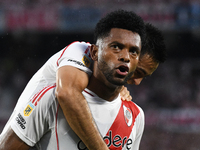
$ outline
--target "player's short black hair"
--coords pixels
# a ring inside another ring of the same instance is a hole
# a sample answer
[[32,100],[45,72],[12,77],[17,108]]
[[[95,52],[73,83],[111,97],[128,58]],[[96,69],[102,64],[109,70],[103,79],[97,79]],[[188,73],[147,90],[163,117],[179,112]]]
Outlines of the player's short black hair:
[[141,56],[148,53],[151,57],[152,55],[153,60],[159,63],[163,63],[166,59],[166,46],[164,40],[164,38],[160,30],[151,24],[150,23],[146,23],[145,25],[146,31],[146,36],[144,44],[143,44],[140,57],[143,57]]
[[94,42],[96,43],[98,38],[103,38],[108,36],[112,28],[119,28],[129,30],[131,31],[139,34],[141,38],[142,44],[144,39],[145,33],[145,27],[143,19],[132,11],[128,11],[122,10],[121,9],[109,13],[104,17],[101,19],[100,19],[95,28],[94,35]]

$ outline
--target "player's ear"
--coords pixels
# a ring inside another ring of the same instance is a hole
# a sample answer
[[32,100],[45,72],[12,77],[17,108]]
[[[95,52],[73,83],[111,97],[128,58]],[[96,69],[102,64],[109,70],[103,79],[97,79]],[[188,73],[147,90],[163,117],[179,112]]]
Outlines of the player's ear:
[[98,46],[93,44],[92,44],[90,48],[90,53],[91,57],[94,61],[98,59]]

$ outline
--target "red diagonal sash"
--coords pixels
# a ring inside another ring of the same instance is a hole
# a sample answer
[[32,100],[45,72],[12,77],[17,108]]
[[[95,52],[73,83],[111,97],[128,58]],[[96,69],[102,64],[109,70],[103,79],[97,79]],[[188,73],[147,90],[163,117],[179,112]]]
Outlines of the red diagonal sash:
[[134,127],[135,120],[140,111],[139,110],[137,106],[132,102],[122,101],[122,103],[117,116],[116,117],[113,123],[104,138],[104,140],[110,149],[111,150],[121,150],[127,142],[127,146],[128,145],[132,144],[132,141],[129,137],[132,131],[133,125]]

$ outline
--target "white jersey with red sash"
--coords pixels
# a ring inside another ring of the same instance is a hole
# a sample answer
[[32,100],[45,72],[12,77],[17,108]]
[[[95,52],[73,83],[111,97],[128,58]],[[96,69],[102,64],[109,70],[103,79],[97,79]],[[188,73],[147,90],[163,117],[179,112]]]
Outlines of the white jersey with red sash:
[[[87,150],[84,144],[69,126],[59,105],[55,97],[55,85],[54,85],[43,88],[36,95],[31,98],[29,102],[23,105],[14,120],[12,120],[11,125],[12,128],[15,132],[24,142],[33,147],[32,149],[47,150]],[[111,150],[138,150],[140,142],[144,128],[144,114],[141,108],[132,102],[127,102],[121,100],[120,96],[111,102],[109,102],[100,98],[91,91],[86,88],[83,94],[87,101],[94,119],[101,134],[107,144]]]
[[141,121],[145,118],[144,117],[141,111],[141,110],[137,105],[132,102],[122,101],[120,109],[116,118],[106,135],[105,137],[104,135],[104,140],[107,144],[110,150],[122,150],[120,149],[129,150],[138,150],[144,127],[144,121]]

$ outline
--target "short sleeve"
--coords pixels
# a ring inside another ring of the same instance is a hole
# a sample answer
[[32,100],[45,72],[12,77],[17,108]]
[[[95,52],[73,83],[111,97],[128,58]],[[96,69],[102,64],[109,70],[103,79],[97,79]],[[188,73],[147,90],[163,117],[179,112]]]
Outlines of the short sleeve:
[[16,134],[17,134],[20,139],[30,146],[34,146],[41,138],[47,131],[50,125],[49,118],[48,114],[50,106],[51,106],[55,99],[54,96],[55,85],[51,86],[49,86],[42,89],[36,94],[32,97],[29,103],[23,104],[23,105],[14,118],[11,123],[11,127]]
[[90,75],[91,75],[92,71],[93,60],[91,59],[90,54],[90,46],[92,46],[88,43],[82,42],[75,42],[64,48],[62,53],[57,61],[57,64],[58,68],[59,68],[63,66],[68,65],[73,66],[85,72]]

